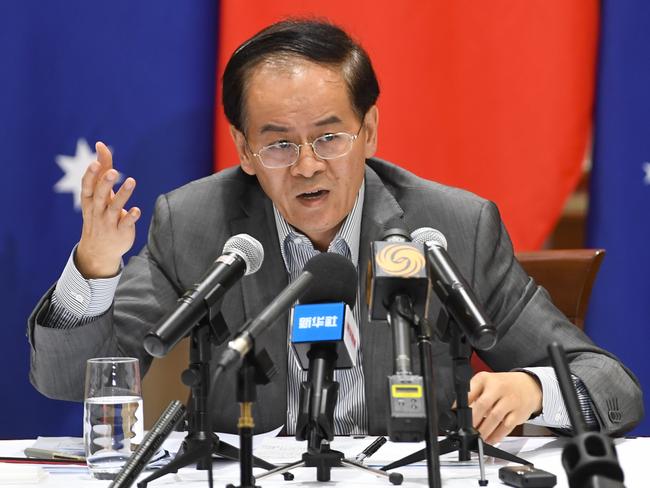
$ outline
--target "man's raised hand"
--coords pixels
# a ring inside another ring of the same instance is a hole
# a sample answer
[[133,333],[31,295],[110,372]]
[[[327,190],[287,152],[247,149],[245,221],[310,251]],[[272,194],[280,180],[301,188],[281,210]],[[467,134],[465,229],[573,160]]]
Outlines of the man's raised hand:
[[75,256],[75,264],[82,275],[86,278],[103,278],[114,276],[118,272],[122,256],[132,247],[135,237],[135,224],[141,214],[140,209],[132,206],[128,211],[124,208],[135,187],[136,181],[129,176],[115,194],[113,188],[118,178],[118,173],[113,167],[112,156],[105,143],[97,142],[95,147],[99,159],[89,165],[82,178],[81,201],[83,220],[82,234]]

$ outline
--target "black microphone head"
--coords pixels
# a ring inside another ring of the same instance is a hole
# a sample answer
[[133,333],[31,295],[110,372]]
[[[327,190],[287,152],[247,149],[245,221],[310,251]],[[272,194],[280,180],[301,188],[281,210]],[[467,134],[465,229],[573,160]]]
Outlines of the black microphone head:
[[233,253],[239,256],[245,262],[246,268],[245,275],[252,274],[259,270],[264,259],[264,250],[260,242],[248,234],[238,234],[229,238],[224,245],[223,254]]
[[412,243],[406,224],[402,218],[392,218],[383,226],[384,230],[379,241],[371,242],[370,260],[368,268],[367,281],[367,298],[369,318],[372,321],[386,321],[389,308],[394,295],[399,294],[405,294],[410,296],[414,302],[415,312],[419,317],[425,317],[428,300],[428,281],[425,258],[422,245]]
[[328,252],[324,252],[313,257],[306,263],[304,270],[313,274],[316,278],[315,282],[300,299],[300,303],[337,302],[344,302],[353,309],[356,301],[357,285],[358,276],[354,264],[344,256]]
[[386,229],[383,233],[381,239],[382,241],[395,242],[411,242],[411,237],[406,229],[404,222],[400,219],[395,218],[390,220],[384,227]]

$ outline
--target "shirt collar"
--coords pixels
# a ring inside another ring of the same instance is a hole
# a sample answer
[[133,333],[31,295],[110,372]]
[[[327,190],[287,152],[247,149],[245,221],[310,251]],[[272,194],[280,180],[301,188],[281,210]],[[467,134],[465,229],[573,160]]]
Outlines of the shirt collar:
[[[353,207],[330,244],[328,251],[334,251],[338,248],[340,240],[346,244],[350,252],[350,259],[357,267],[358,263],[362,212],[365,194],[365,178],[362,182]],[[286,245],[287,240],[292,239],[297,239],[309,245],[313,248],[313,243],[302,233],[293,227],[284,219],[275,205],[273,203],[273,209],[278,237],[282,256],[287,270],[291,269],[291,262],[292,256],[287,256]]]

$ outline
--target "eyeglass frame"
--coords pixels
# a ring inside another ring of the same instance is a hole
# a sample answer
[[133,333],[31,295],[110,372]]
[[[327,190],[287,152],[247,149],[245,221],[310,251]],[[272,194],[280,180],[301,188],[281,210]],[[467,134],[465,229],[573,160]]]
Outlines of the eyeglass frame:
[[[255,153],[250,146],[246,134],[244,134],[244,138],[247,145],[253,156],[255,156],[265,168],[272,169],[281,169],[290,167],[296,164],[300,158],[300,153],[303,146],[310,146],[314,155],[319,159],[326,160],[331,160],[340,158],[350,153],[360,133],[365,124],[362,122],[355,135],[345,131],[324,134],[309,142],[298,144],[288,141],[287,143],[297,148],[296,159],[290,164],[282,166],[268,166],[264,163],[262,158],[259,153],[263,150],[279,143],[275,143],[263,146]],[[350,148],[345,152],[337,156],[325,158],[318,154],[314,147],[314,143],[323,137],[344,134],[352,138],[351,139]]]

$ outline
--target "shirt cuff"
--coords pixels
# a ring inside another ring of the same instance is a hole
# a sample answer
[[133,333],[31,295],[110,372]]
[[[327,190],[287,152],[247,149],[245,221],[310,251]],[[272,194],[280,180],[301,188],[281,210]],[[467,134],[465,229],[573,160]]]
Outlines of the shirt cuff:
[[[528,421],[527,423],[549,427],[564,429],[570,429],[572,428],[566,407],[564,403],[558,381],[553,367],[532,367],[521,369],[535,376],[540,382],[542,389],[543,400],[542,413],[538,416]],[[579,402],[583,416],[588,427],[594,427],[597,423],[589,395],[581,380],[572,374],[571,376],[577,393]]]
[[121,262],[118,274],[114,277],[97,279],[85,279],[78,270],[74,262],[74,257],[77,247],[75,246],[57,283],[53,295],[53,302],[61,306],[70,314],[80,319],[99,316],[106,312],[111,306],[120,277],[123,266]]
[[538,416],[528,421],[528,423],[550,427],[567,428],[571,427],[568,415],[561,394],[558,382],[553,368],[549,367],[533,367],[529,368],[523,368],[523,370],[535,376],[540,382],[542,389],[542,413]]

